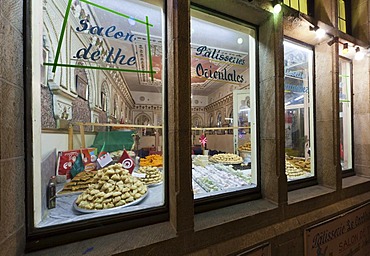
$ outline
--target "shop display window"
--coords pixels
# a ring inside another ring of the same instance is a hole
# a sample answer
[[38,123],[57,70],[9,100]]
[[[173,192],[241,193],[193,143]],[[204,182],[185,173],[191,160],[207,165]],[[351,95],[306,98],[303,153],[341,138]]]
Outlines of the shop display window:
[[163,1],[109,0],[69,0],[47,1],[36,0],[31,2],[32,14],[32,66],[33,70],[32,85],[32,156],[30,156],[33,171],[29,186],[32,192],[30,199],[31,226],[37,229],[69,224],[98,218],[103,221],[106,216],[111,218],[148,213],[153,209],[166,211],[165,201],[166,169],[164,162],[166,149],[164,137],[165,111],[163,107],[166,98],[163,92],[165,67],[164,24]]
[[352,104],[351,81],[351,61],[340,57],[339,64],[339,102],[340,138],[340,151],[341,167],[343,171],[352,169]]
[[284,43],[284,86],[285,108],[285,150],[286,156],[285,165],[285,169],[288,181],[298,180],[314,176],[314,145],[313,100],[312,70],[313,52],[310,48],[285,40]]
[[255,72],[255,32],[254,28],[227,20],[196,10],[191,10],[191,87],[192,125],[192,175],[193,193],[196,200],[214,198],[221,195],[231,195],[245,192],[257,187],[257,147],[256,98],[255,93],[256,89]]

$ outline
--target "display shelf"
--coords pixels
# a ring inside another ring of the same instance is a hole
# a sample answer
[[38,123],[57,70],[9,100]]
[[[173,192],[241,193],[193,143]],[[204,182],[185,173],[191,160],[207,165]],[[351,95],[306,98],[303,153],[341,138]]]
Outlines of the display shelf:
[[[237,188],[241,188],[242,189],[250,187],[254,187],[251,183],[251,170],[249,169],[240,170],[240,169],[234,170],[233,166],[221,164],[207,164],[209,165],[201,166],[193,165],[192,172],[192,176],[195,183],[204,191],[203,194],[208,194],[215,192],[219,192],[224,193]],[[201,192],[196,194],[202,194]]]
[[194,199],[198,199],[210,197],[215,196],[222,194],[235,192],[247,189],[255,188],[257,185],[253,183],[250,184],[242,187],[231,188],[219,191],[207,192],[200,193],[194,194]]
[[36,227],[40,228],[63,224],[67,223],[71,223],[77,221],[86,220],[98,217],[137,211],[159,206],[164,204],[164,185],[162,184],[155,187],[149,188],[149,192],[147,197],[140,202],[139,204],[130,206],[125,208],[113,209],[108,212],[103,211],[94,213],[87,214],[78,212],[73,208],[73,204],[76,199],[78,195],[73,195],[56,198],[56,208],[48,210],[48,212],[46,216]]
[[246,126],[238,127],[235,126],[231,127],[210,127],[206,128],[208,127],[200,128],[190,128],[194,131],[204,131],[211,130],[209,131],[218,130],[225,130],[238,129],[242,129],[251,128],[250,126]]
[[71,150],[74,148],[73,145],[73,138],[74,132],[73,127],[75,126],[79,126],[80,130],[81,143],[81,147],[84,148],[86,147],[85,138],[85,126],[102,127],[123,128],[130,131],[134,132],[135,130],[139,128],[151,129],[161,129],[164,127],[160,126],[145,125],[127,124],[123,124],[103,123],[89,123],[75,122],[71,122],[68,129],[68,149]]

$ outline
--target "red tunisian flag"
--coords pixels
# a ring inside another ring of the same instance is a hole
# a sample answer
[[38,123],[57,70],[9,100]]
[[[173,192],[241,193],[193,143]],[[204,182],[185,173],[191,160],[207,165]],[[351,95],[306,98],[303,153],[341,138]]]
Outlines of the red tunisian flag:
[[131,175],[135,167],[135,165],[134,161],[129,155],[125,149],[123,152],[123,153],[118,162],[122,164],[123,168],[129,171]]

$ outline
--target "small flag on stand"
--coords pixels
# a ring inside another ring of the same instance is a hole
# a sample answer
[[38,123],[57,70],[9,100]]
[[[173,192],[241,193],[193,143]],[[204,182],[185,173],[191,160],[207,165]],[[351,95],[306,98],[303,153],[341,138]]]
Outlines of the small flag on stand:
[[97,162],[98,162],[101,168],[102,168],[108,165],[112,160],[111,156],[109,155],[110,154],[104,151],[105,149],[105,141],[102,147],[98,156]]
[[72,177],[72,178],[76,176],[79,173],[83,171],[84,171],[84,166],[82,156],[80,152],[79,155],[78,155],[76,160],[73,164],[72,169],[71,167],[70,173]]
[[106,166],[111,162],[112,162],[113,159],[111,157],[109,153],[106,153],[102,155],[100,154],[102,153],[98,154],[102,156],[99,156],[99,158],[97,160],[101,168],[105,167]]
[[98,158],[99,158],[108,152],[103,151],[105,150],[105,141],[102,147],[98,156]]
[[199,139],[199,143],[200,142],[203,148],[205,148],[205,146],[207,142],[207,138],[203,133]]
[[126,150],[124,150],[122,155],[119,160],[119,163],[121,163],[123,168],[129,171],[131,175],[135,167],[135,163],[134,161],[129,155]]

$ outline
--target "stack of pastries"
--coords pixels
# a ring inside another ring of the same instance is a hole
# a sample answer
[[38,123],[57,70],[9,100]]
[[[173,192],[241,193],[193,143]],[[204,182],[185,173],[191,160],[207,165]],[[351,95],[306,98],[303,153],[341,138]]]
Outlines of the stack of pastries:
[[128,170],[122,168],[122,164],[116,164],[104,168],[97,171],[97,173],[94,177],[94,184],[90,185],[81,195],[79,195],[76,201],[76,205],[80,208],[91,210],[99,210],[108,209],[125,205],[133,202],[144,196],[147,192],[147,186],[137,178],[131,175]]

